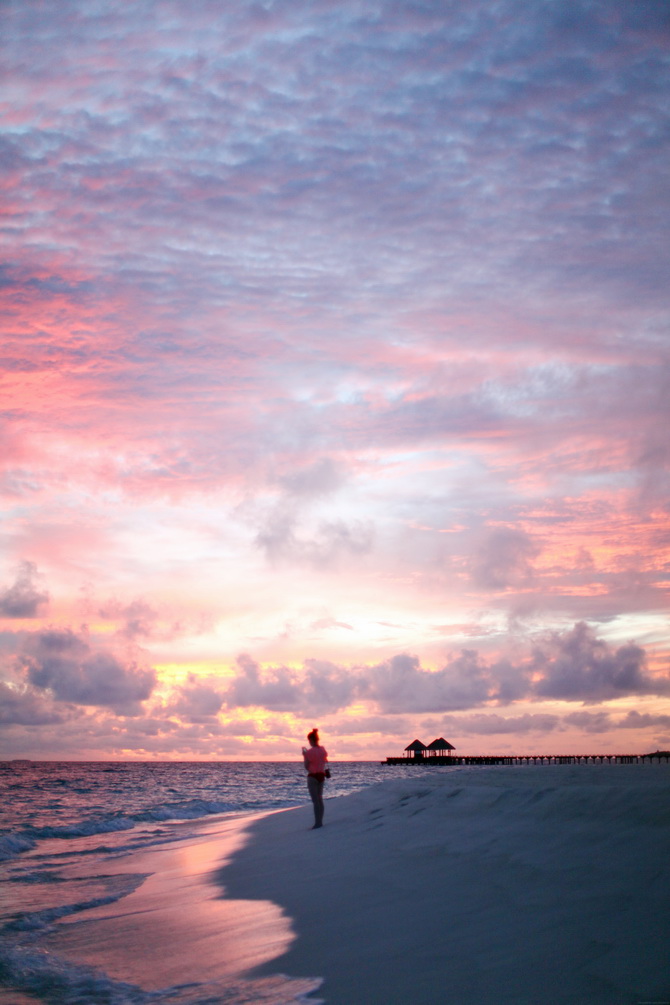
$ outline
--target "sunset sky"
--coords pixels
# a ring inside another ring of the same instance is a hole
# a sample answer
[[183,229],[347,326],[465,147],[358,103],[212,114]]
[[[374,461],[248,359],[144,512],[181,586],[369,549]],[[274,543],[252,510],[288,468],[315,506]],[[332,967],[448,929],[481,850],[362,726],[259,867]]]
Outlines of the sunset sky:
[[670,13],[666,0],[229,0],[6,0],[2,5],[2,392],[0,607],[0,757],[286,759],[294,756],[315,724],[335,759],[376,759],[443,735],[462,753],[642,752],[670,747],[669,196]]

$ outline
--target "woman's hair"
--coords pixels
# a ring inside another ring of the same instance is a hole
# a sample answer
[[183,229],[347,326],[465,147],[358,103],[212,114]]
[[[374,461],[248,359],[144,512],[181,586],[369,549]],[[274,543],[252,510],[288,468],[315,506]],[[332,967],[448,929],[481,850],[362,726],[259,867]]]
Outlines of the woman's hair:
[[317,728],[314,728],[309,734],[308,732],[307,738],[310,742],[316,745],[319,743],[319,737]]

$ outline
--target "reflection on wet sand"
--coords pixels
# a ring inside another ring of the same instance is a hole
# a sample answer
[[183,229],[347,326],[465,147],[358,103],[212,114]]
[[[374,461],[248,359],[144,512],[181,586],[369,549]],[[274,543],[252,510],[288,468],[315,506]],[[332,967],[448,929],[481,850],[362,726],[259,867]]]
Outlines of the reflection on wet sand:
[[185,841],[104,864],[107,874],[141,873],[149,876],[138,888],[115,903],[96,908],[60,922],[44,942],[48,949],[75,962],[103,969],[110,977],[152,990],[195,980],[204,981],[241,974],[284,953],[293,937],[290,922],[280,908],[268,901],[227,900],[210,877],[246,841],[244,827],[248,816],[208,823],[194,838],[192,825]]

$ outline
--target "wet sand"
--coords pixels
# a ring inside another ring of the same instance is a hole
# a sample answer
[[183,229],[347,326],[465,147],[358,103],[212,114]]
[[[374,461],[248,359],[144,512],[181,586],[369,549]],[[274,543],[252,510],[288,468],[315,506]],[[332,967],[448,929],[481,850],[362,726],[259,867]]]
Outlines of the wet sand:
[[212,876],[243,845],[255,817],[222,818],[196,827],[189,822],[185,839],[129,858],[111,859],[105,866],[106,873],[135,878],[137,889],[112,904],[101,906],[61,920],[44,942],[47,949],[76,963],[83,963],[98,968],[114,979],[138,985],[145,990],[163,988],[195,980],[202,982],[238,975],[284,953],[293,937],[291,922],[282,909],[266,899],[238,900],[223,897]]

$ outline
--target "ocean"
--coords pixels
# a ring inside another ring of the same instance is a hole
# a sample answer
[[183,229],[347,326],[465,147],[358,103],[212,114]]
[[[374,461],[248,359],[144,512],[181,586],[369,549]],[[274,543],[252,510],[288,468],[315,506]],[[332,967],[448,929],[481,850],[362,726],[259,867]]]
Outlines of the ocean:
[[[122,901],[142,882],[130,865],[137,854],[181,842],[199,833],[206,822],[297,806],[308,802],[302,763],[213,762],[11,762],[0,762],[0,1004],[13,1005],[39,1001],[61,1005],[145,1005],[164,1001],[181,1005],[241,1005],[247,1001],[277,1005],[298,1001],[318,1002],[311,994],[319,984],[278,977],[259,981],[191,981],[187,984],[150,991],[64,958],[49,948],[49,937],[63,919],[86,922],[87,912]],[[344,795],[385,780],[406,776],[407,768],[383,766],[377,762],[350,762],[333,765],[326,797]],[[125,860],[130,864],[127,874],[118,865]]]

